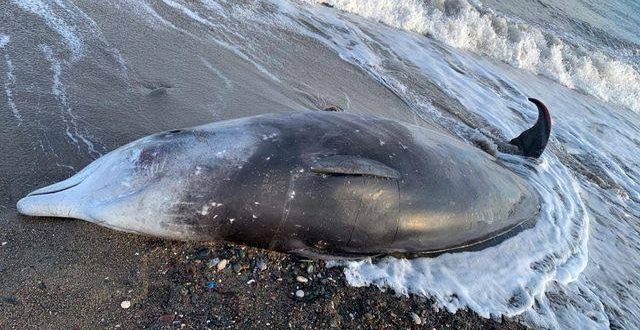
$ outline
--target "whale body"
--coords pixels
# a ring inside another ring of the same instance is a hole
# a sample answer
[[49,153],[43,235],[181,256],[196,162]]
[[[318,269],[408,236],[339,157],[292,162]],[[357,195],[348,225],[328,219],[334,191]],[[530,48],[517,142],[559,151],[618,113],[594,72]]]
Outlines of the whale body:
[[179,240],[224,240],[261,248],[309,256],[354,257],[387,254],[426,254],[465,248],[500,237],[536,217],[540,207],[538,196],[525,181],[503,166],[492,156],[437,130],[367,115],[332,112],[306,112],[270,114],[219,122],[187,129],[168,131],[145,137],[121,147],[101,157],[67,180],[36,190],[17,202],[18,211],[26,215],[77,218],[117,230]]

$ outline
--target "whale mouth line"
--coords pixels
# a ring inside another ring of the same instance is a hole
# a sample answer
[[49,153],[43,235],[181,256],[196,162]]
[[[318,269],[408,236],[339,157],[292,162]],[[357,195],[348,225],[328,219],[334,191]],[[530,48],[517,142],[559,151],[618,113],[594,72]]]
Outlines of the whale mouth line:
[[38,196],[52,194],[67,190],[77,186],[83,182],[85,180],[80,180],[80,181],[69,186],[62,188],[49,191],[45,191],[41,192],[35,191],[31,193],[29,193],[26,197]]

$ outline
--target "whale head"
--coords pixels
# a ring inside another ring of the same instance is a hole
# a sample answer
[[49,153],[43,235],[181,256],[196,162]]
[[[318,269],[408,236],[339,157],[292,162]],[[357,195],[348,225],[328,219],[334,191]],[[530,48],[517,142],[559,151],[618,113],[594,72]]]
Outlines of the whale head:
[[197,217],[202,205],[191,205],[190,200],[197,199],[198,192],[194,187],[205,189],[207,185],[223,178],[249,155],[254,144],[252,136],[225,125],[219,125],[213,130],[203,126],[185,130],[176,130],[155,134],[130,143],[99,158],[68,179],[33,191],[17,203],[17,210],[24,215],[75,218],[84,220],[117,230],[180,240],[198,239]]

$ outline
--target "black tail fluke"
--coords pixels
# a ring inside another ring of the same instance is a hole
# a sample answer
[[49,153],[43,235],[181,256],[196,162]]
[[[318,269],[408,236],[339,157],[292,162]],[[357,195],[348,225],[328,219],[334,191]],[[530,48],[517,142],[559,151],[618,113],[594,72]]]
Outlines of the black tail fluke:
[[548,108],[540,101],[533,98],[528,98],[528,100],[535,104],[538,110],[538,118],[535,125],[521,133],[519,136],[509,141],[509,144],[516,146],[523,156],[537,158],[542,154],[547,144],[550,134],[552,123],[551,117]]

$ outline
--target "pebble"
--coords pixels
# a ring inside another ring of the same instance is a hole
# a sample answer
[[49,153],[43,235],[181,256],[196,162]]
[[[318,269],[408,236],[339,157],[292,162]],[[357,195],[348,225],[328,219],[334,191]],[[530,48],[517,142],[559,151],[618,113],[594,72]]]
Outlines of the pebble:
[[415,313],[413,312],[411,312],[411,317],[413,320],[413,321],[416,325],[420,325],[422,322],[421,318]]
[[297,290],[295,294],[297,296],[295,297],[302,298],[303,298],[305,294],[303,290]]
[[212,268],[219,264],[220,263],[220,259],[219,258],[216,258],[209,260],[207,263],[208,268]]
[[263,271],[267,269],[267,265],[265,261],[261,259],[259,259],[256,264],[256,268],[260,271]]
[[204,259],[208,256],[210,251],[206,248],[200,248],[196,253],[196,257],[199,259]]
[[309,281],[308,279],[302,276],[297,276],[296,279],[298,282],[303,283],[308,283]]
[[124,300],[126,301],[122,301],[120,305],[122,309],[127,309],[131,306],[131,302],[128,300]]
[[1,243],[1,246],[4,246],[9,243],[5,241]]
[[158,323],[159,321],[160,325],[167,326],[171,325],[175,318],[175,315],[173,314],[166,314],[164,315],[163,315],[158,318]]
[[313,265],[309,265],[307,268],[307,272],[308,274],[312,274],[314,271],[314,267]]
[[228,260],[226,259],[224,259],[220,261],[217,265],[217,270],[221,271],[221,270],[225,269],[228,263]]

